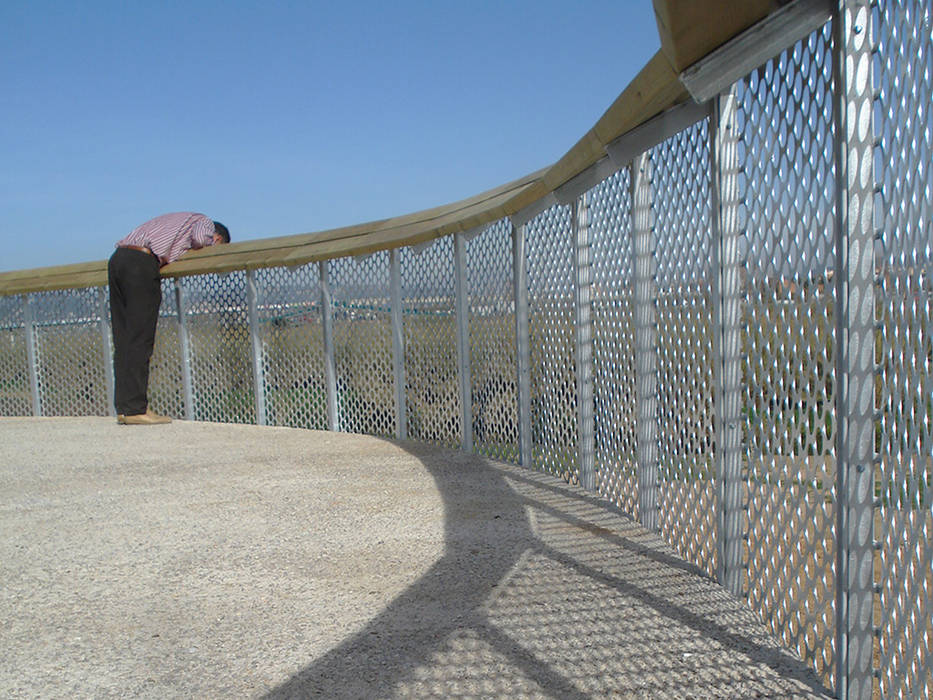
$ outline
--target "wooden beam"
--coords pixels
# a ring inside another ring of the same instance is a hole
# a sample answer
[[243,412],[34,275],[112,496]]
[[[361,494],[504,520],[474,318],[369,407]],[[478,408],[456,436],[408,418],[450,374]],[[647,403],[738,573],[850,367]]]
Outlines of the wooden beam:
[[653,0],[653,4],[662,51],[677,74],[786,3],[779,0]]
[[28,279],[32,279],[52,275],[70,275],[103,270],[106,274],[107,264],[107,260],[46,267],[17,270],[5,272],[0,272],[0,286],[5,281]]
[[101,269],[62,275],[42,275],[30,278],[10,279],[0,279],[0,296],[6,296],[34,292],[86,287],[105,286],[108,282],[105,260],[101,265]]

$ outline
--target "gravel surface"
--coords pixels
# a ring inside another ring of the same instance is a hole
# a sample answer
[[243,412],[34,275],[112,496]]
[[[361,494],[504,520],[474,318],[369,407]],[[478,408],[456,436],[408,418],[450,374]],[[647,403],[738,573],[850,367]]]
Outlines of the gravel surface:
[[672,698],[829,697],[814,676],[792,655],[780,649],[749,609],[673,554],[670,548],[603,501],[552,477],[453,450],[364,436],[281,428],[176,421],[164,426],[117,426],[112,418],[0,418],[0,696],[17,698],[130,697],[160,698],[593,697]]

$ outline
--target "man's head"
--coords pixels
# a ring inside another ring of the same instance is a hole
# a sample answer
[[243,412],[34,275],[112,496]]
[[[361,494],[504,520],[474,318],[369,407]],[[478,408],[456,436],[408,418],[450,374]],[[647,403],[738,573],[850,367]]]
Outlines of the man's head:
[[225,225],[217,221],[213,221],[214,229],[214,244],[223,243],[230,243],[230,236],[229,231]]

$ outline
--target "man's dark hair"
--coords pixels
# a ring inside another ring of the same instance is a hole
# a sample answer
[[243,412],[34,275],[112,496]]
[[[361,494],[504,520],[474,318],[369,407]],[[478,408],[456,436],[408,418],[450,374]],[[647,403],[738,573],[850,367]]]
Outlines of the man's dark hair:
[[230,243],[230,235],[229,231],[225,225],[217,221],[213,221],[214,229],[215,233],[221,236],[221,237],[225,243]]

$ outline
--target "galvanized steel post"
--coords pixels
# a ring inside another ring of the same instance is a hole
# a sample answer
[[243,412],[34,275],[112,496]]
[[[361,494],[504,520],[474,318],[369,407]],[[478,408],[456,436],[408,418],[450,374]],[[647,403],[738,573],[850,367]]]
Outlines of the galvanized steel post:
[[340,427],[339,417],[333,332],[333,303],[329,280],[329,270],[327,261],[319,261],[319,273],[321,293],[322,323],[322,328],[324,352],[324,374],[326,398],[327,424],[330,431],[339,431]]
[[185,408],[185,420],[193,420],[195,415],[192,382],[190,343],[187,326],[184,295],[182,282],[180,278],[175,278],[174,285],[179,326],[179,338],[183,393]]
[[114,388],[115,384],[110,320],[108,310],[108,290],[104,287],[98,287],[98,299],[102,348],[102,356],[109,415],[115,416],[114,395]]
[[875,351],[875,284],[873,200],[875,189],[873,166],[872,10],[870,0],[841,0],[834,14],[834,80],[836,204],[836,343],[837,483],[837,568],[836,691],[840,698],[871,698],[873,693],[872,659],[873,647],[873,535],[875,448],[874,433]]
[[659,436],[658,413],[658,373],[657,292],[654,227],[652,205],[651,162],[649,154],[643,153],[634,158],[631,168],[635,294],[634,322],[635,326],[637,419],[638,507],[640,521],[648,530],[659,530]]
[[248,325],[251,344],[251,353],[256,421],[256,425],[266,425],[267,421],[266,408],[263,360],[263,346],[259,331],[258,302],[258,293],[254,269],[246,270],[246,285],[248,316]]
[[716,394],[716,443],[718,510],[717,524],[718,548],[718,581],[735,596],[741,596],[743,579],[742,558],[746,524],[742,478],[741,431],[741,294],[740,283],[742,233],[739,228],[738,157],[738,137],[735,96],[730,91],[713,100],[710,122],[711,186],[711,202],[714,261],[715,356]]
[[527,269],[525,255],[525,240],[526,224],[515,227],[512,223],[513,257],[513,294],[515,310],[519,430],[519,460],[522,465],[528,467],[533,466],[533,443],[531,425],[530,341],[527,278]]
[[466,243],[463,234],[457,232],[454,236],[454,261],[456,292],[456,311],[458,368],[461,402],[461,421],[462,449],[468,452],[473,452],[472,409],[472,384],[470,362],[469,323],[469,294],[467,278]]
[[593,361],[592,258],[589,230],[587,196],[583,194],[575,199],[572,205],[572,220],[574,239],[575,351],[576,358],[578,466],[582,487],[594,493],[597,489],[595,462],[595,437]]
[[33,304],[32,295],[27,293],[24,297],[24,326],[27,356],[33,411],[33,416],[42,416],[42,409],[40,387],[38,375],[38,346],[35,325],[35,315]]
[[407,422],[406,383],[404,333],[401,304],[401,269],[398,249],[394,248],[389,251],[390,263],[391,322],[393,345],[393,361],[395,384],[395,407],[397,419],[396,435],[400,439],[408,439]]

